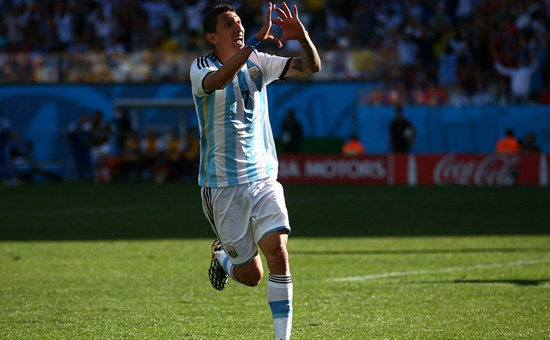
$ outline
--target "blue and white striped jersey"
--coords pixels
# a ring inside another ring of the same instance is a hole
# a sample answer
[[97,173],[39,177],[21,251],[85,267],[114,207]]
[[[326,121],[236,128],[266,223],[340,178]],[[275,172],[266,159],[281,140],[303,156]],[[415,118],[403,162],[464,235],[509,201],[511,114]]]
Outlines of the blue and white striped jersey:
[[200,158],[199,185],[209,187],[221,187],[238,185],[269,177],[277,178],[278,164],[274,141],[269,119],[266,86],[283,75],[290,63],[289,58],[275,56],[260,52],[254,51],[237,75],[224,89],[206,92],[203,87],[203,80],[206,75],[223,66],[213,53],[195,59],[191,67],[190,75],[194,100],[199,124],[201,153]]

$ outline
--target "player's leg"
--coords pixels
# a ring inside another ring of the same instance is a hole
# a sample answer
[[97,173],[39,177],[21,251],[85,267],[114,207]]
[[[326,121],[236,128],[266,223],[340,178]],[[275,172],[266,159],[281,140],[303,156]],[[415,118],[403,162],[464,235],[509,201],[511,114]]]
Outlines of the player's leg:
[[[263,276],[263,268],[261,259],[256,249],[257,249],[256,245],[251,235],[244,239],[248,239],[247,246],[241,247],[238,249],[246,251],[248,248],[248,252],[252,254],[251,258],[243,262],[240,262],[241,260],[231,257],[231,253],[223,250],[216,252],[216,258],[225,272],[234,280],[247,286],[253,287],[259,284]],[[228,243],[227,247],[235,249],[233,244]],[[242,244],[246,242],[238,242]]]
[[[263,276],[263,269],[261,259],[259,254],[256,254],[252,259],[245,263],[236,265],[232,263],[229,257],[223,249],[223,247],[214,250],[209,273],[210,280],[215,289],[221,290],[224,289],[227,282],[227,276],[240,283],[252,287],[257,286],[260,282]],[[220,266],[223,271],[222,273],[220,270]],[[215,243],[220,241],[216,240]]]
[[219,240],[212,245],[212,258],[209,273],[210,280],[214,288],[221,290],[225,288],[226,281],[228,275],[236,281],[248,286],[257,286],[261,280],[263,275],[262,262],[257,250],[254,236],[249,227],[251,208],[247,193],[248,188],[247,184],[235,187],[213,188],[202,188],[201,192],[203,200],[203,210]]
[[267,296],[269,305],[271,309],[273,318],[275,334],[275,339],[290,339],[292,323],[292,309],[293,287],[289,264],[289,258],[286,246],[288,238],[288,230],[277,230],[266,235],[260,240],[258,244],[266,258],[270,274],[269,275]]
[[284,229],[280,229],[269,233],[260,239],[258,243],[259,246],[266,259],[270,273],[276,275],[290,275],[289,258],[287,249],[288,235],[288,230]]
[[263,276],[263,269],[261,259],[259,254],[257,254],[249,261],[243,264],[237,265],[233,264],[224,250],[219,240],[215,240],[213,244],[212,258],[209,270],[209,278],[213,287],[218,290],[223,290],[227,283],[228,276],[240,283],[252,287],[257,286],[260,282]]
[[255,198],[254,209],[252,214],[256,240],[267,261],[269,272],[267,292],[268,302],[272,312],[275,334],[275,339],[289,339],[292,325],[292,310],[293,286],[291,277],[287,247],[288,236],[290,229],[283,189],[280,183],[275,180],[267,180],[258,184],[262,186]]

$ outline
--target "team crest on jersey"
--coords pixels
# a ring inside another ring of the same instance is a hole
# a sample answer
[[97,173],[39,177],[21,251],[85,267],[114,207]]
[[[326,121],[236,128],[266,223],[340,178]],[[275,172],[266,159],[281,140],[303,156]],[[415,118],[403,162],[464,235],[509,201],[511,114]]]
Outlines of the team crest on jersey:
[[261,79],[262,75],[262,74],[258,66],[254,65],[247,69],[252,80],[256,82],[257,81]]
[[230,257],[235,258],[239,255],[238,254],[234,247],[229,245],[224,245],[224,249],[225,251]]

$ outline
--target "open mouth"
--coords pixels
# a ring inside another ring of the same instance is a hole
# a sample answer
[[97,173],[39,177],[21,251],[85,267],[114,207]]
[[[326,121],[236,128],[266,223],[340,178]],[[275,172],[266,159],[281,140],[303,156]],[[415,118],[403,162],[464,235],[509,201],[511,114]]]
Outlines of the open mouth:
[[234,41],[237,45],[242,46],[244,45],[244,38],[240,37],[235,39],[234,40]]

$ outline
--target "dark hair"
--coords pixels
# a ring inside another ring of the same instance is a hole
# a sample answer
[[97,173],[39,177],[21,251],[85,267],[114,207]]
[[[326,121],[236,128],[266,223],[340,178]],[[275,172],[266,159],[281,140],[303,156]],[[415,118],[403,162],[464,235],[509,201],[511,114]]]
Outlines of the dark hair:
[[203,28],[205,33],[216,33],[216,28],[219,15],[226,12],[236,12],[234,7],[226,3],[222,3],[217,5],[208,11],[203,22]]

